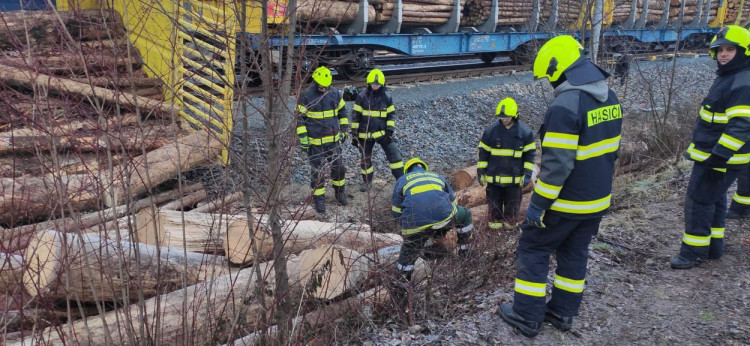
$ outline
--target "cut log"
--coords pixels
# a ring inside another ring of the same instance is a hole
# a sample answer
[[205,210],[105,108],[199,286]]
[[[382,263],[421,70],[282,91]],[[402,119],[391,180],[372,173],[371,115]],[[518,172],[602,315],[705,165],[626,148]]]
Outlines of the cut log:
[[199,131],[189,135],[181,137],[174,143],[169,143],[158,149],[141,156],[134,158],[130,164],[116,169],[116,174],[111,183],[106,185],[108,189],[104,196],[104,204],[109,207],[125,203],[131,198],[137,196],[162,183],[179,175],[180,173],[216,159],[223,146],[222,142],[206,131]]
[[454,174],[453,177],[452,188],[453,186],[454,191],[464,189],[476,184],[478,184],[477,177],[478,173],[477,172],[478,165],[471,166],[461,169]]
[[[357,3],[340,1],[331,1],[327,0],[309,1],[304,0],[299,2],[296,11],[297,16],[299,21],[306,22],[315,22],[329,24],[343,24],[350,23],[355,20],[357,15],[359,6]],[[375,20],[375,10],[372,5],[368,5],[368,22]]]
[[171,210],[157,210],[155,215],[153,209],[147,208],[138,212],[135,217],[135,222],[139,241],[143,243],[156,246],[167,247],[193,252],[223,254],[225,250],[224,240],[226,236],[226,231],[230,224],[237,216],[226,214],[215,214],[175,211]]
[[[283,236],[285,240],[285,246],[284,250],[288,253],[292,253],[315,246],[326,244],[338,244],[362,253],[391,244],[400,244],[402,240],[399,235],[370,232],[369,226],[344,223],[330,223],[308,220],[301,221],[285,221],[282,227]],[[273,244],[270,230],[265,219],[253,220],[253,231],[254,239],[252,239],[249,225],[246,218],[239,218],[231,223],[227,231],[225,243],[225,254],[230,263],[241,264],[253,263],[255,256],[252,247],[253,243],[261,260],[269,258],[272,254]]]
[[204,205],[191,210],[191,212],[204,213],[209,213],[217,211],[227,205],[229,205],[234,202],[242,200],[242,192],[237,192],[227,196],[222,196],[224,197],[209,202]]
[[[146,300],[143,304],[136,304],[98,316],[39,331],[34,337],[44,344],[60,344],[64,342],[88,345],[118,344],[126,341],[117,339],[111,340],[108,336],[126,335],[129,331],[143,329],[146,339],[141,339],[141,333],[131,333],[134,343],[150,343],[158,340],[157,344],[168,345],[192,344],[197,345],[213,344],[224,335],[220,334],[237,318],[248,331],[273,325],[273,314],[263,310],[258,303],[262,300],[271,306],[275,283],[274,262],[265,262],[254,268],[249,268],[183,289]],[[330,282],[329,273],[349,270],[349,275],[343,285],[353,285],[353,280],[358,280],[363,276],[356,271],[361,269],[360,254],[342,248],[334,247],[303,251],[299,256],[291,256],[286,264],[291,287],[287,298],[298,302],[303,289],[317,296],[332,297],[329,293],[320,292],[324,289],[318,282]],[[263,278],[258,282],[255,271],[259,270]],[[328,285],[324,288],[336,289],[334,285]],[[271,324],[262,324],[264,319]]]
[[88,302],[122,300],[137,300],[141,294],[146,297],[177,290],[188,285],[193,285],[215,276],[228,274],[229,270],[224,257],[193,253],[185,253],[179,249],[160,248],[144,244],[108,239],[88,234],[80,235],[50,231],[41,231],[32,239],[24,255],[24,265],[23,284],[29,294],[50,299],[70,299]]
[[0,49],[17,49],[29,43],[33,46],[46,45],[58,46],[65,36],[60,30],[61,20],[65,30],[76,40],[82,41],[123,37],[125,33],[121,17],[118,13],[113,10],[90,9],[65,12],[49,11],[24,11],[0,12]]
[[208,192],[202,188],[195,192],[166,204],[160,207],[161,210],[182,210],[187,207],[189,207],[199,202],[205,200],[208,196]]
[[462,190],[455,192],[455,196],[458,204],[467,208],[471,208],[479,205],[487,203],[486,194],[486,188],[482,186],[477,184],[478,185],[471,186]]
[[0,252],[0,294],[5,294],[12,291],[20,286],[23,273],[23,260],[22,256]]

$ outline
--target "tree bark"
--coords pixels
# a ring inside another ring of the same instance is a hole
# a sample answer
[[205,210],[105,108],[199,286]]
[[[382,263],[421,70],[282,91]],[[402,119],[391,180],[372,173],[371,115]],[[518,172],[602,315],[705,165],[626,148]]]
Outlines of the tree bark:
[[20,286],[22,282],[21,280],[23,273],[23,257],[19,255],[0,252],[0,294],[5,294],[12,291]]
[[[317,22],[329,24],[345,24],[350,23],[356,19],[359,7],[358,3],[338,1],[319,0],[317,1],[301,1],[296,11],[298,20],[305,22]],[[368,4],[368,22],[375,20],[375,8]]]
[[453,182],[452,186],[455,191],[464,189],[476,184],[478,184],[477,177],[478,173],[477,172],[478,165],[468,167],[458,170],[453,176]]
[[467,208],[471,208],[479,205],[487,203],[486,192],[486,188],[478,184],[477,185],[471,186],[462,190],[455,192],[455,196],[459,205],[463,206]]
[[113,10],[105,10],[93,9],[64,12],[42,11],[24,11],[0,12],[0,49],[18,49],[26,45],[28,39],[32,47],[44,45],[56,45],[62,43],[63,37],[60,24],[60,19],[65,29],[76,41],[84,41],[98,39],[109,39],[126,36],[120,15]]
[[216,254],[223,254],[225,250],[226,231],[229,226],[238,216],[227,214],[214,214],[176,211],[159,209],[155,213],[150,207],[138,212],[135,217],[135,222],[139,241],[150,245],[180,249],[190,252],[198,252]]

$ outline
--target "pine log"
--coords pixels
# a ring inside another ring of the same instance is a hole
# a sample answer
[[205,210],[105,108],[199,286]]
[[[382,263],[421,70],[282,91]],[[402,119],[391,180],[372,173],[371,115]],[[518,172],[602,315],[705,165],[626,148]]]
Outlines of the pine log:
[[190,193],[202,188],[202,184],[194,184],[183,186],[182,191],[177,190],[167,191],[154,196],[149,196],[129,205],[124,205],[81,215],[76,215],[29,225],[21,226],[11,229],[3,231],[0,235],[0,250],[7,252],[14,253],[20,252],[27,247],[31,237],[38,232],[43,230],[52,229],[63,232],[74,232],[89,228],[121,217],[127,213],[134,213],[141,209],[145,208],[152,205],[157,205],[179,197],[184,193]]
[[234,202],[242,200],[243,195],[241,191],[232,194],[228,196],[223,196],[220,198],[209,202],[204,205],[196,207],[195,209],[191,210],[191,212],[204,213],[208,213],[215,212],[233,203]]
[[[71,299],[89,302],[121,300],[137,300],[141,294],[148,297],[176,290],[218,276],[228,274],[229,270],[224,257],[193,253],[186,253],[179,249],[161,248],[144,244],[108,239],[88,234],[80,235],[50,231],[41,231],[32,239],[24,256],[24,267],[23,284],[29,294],[52,299]],[[126,290],[127,296],[123,296]]]
[[[284,252],[292,253],[315,246],[326,244],[338,244],[362,253],[388,245],[401,243],[401,237],[393,234],[374,233],[370,231],[368,226],[343,223],[330,223],[308,220],[297,221],[292,220],[283,222],[282,229],[285,245]],[[237,264],[245,264],[252,263],[255,257],[252,247],[254,243],[260,259],[266,259],[272,256],[273,243],[270,230],[265,219],[253,219],[253,230],[254,240],[251,241],[250,229],[246,218],[239,218],[230,224],[226,234],[225,247],[225,253],[229,262]]]
[[[136,304],[98,316],[39,331],[35,336],[44,344],[61,344],[65,342],[81,345],[98,345],[126,343],[117,336],[143,328],[146,339],[142,339],[139,332],[131,333],[135,339],[127,343],[173,345],[201,345],[214,344],[226,335],[222,334],[238,317],[244,327],[250,330],[268,327],[274,323],[273,314],[262,309],[260,302],[265,301],[268,306],[272,305],[275,282],[274,262],[264,262],[253,268],[248,268],[179,290],[146,300],[143,304]],[[346,288],[354,286],[364,275],[361,257],[358,253],[336,247],[306,250],[298,256],[290,256],[286,264],[290,287],[287,298],[295,302],[299,301],[303,290],[316,296],[333,297],[333,291],[340,291],[337,285],[330,285],[332,273],[349,273],[340,285]],[[263,275],[261,281],[256,276],[256,269]],[[115,340],[108,339],[108,335],[115,336]],[[331,292],[321,292],[330,288]],[[323,281],[329,285],[322,286]]]
[[175,210],[180,211],[208,198],[208,193],[205,189],[201,188],[200,190],[196,191],[185,196],[177,199],[169,203],[165,204],[158,209],[162,210]]
[[478,165],[467,167],[459,170],[453,175],[453,179],[452,186],[454,190],[461,190],[469,187],[473,185],[478,184],[477,178],[478,172],[477,174]]
[[225,250],[224,240],[226,236],[226,231],[230,223],[239,216],[224,214],[212,214],[158,209],[155,214],[153,209],[147,208],[138,212],[135,216],[135,223],[139,241],[146,244],[163,247],[168,247],[187,251],[217,254],[223,254]]
[[470,208],[471,216],[472,214],[472,220],[473,226],[475,230],[484,230],[487,226],[489,221],[488,214],[488,205],[486,204],[481,205]]
[[23,258],[19,255],[0,252],[0,294],[4,295],[8,292],[11,292],[19,287],[22,281],[21,280],[23,273]]
[[65,36],[61,31],[60,20],[68,33],[77,41],[83,41],[124,37],[125,33],[123,24],[120,15],[113,10],[92,9],[69,12],[43,11],[24,11],[0,12],[0,49],[19,49],[29,43],[34,47],[44,45],[53,45],[61,43]]
[[95,55],[81,55],[69,52],[56,52],[56,56],[7,57],[0,57],[0,64],[11,66],[16,66],[41,72],[50,74],[69,75],[83,75],[88,72],[93,73],[100,71],[115,74],[112,72],[126,72],[130,69],[139,69],[141,62],[133,57],[123,57],[103,55],[103,51]]
[[[317,1],[303,0],[298,5],[296,12],[298,20],[305,22],[316,22],[330,24],[344,24],[349,23],[355,20],[357,15],[359,6],[357,3],[340,1],[318,0]],[[368,22],[375,20],[375,10],[372,5],[368,5]]]
[[127,168],[129,175],[125,176],[126,172],[118,170],[110,183],[105,185],[108,189],[104,196],[104,204],[109,207],[122,204],[131,198],[137,196],[162,183],[177,176],[183,172],[215,159],[224,145],[211,134],[204,131],[199,131],[192,134],[178,138],[176,143],[169,143],[158,149],[141,156],[134,158],[130,164],[121,168]]
[[413,16],[408,16],[408,17],[404,14],[402,14],[402,24],[410,25],[414,26],[425,25],[432,25],[443,24],[447,22],[447,18],[433,18],[421,17],[421,15]]
[[98,87],[64,78],[34,72],[16,67],[0,64],[0,80],[10,84],[17,84],[29,87],[38,87],[53,90],[62,93],[66,93],[95,98],[132,110],[139,110],[144,113],[152,112],[161,116],[168,116],[173,113],[174,107],[167,103],[146,97],[139,96],[124,92]]
[[486,194],[486,188],[482,186],[477,184],[478,185],[471,186],[465,189],[455,192],[455,196],[458,204],[467,208],[471,208],[479,205],[487,203]]
[[407,11],[403,10],[402,13],[402,17],[424,17],[424,19],[443,19],[441,18],[449,19],[451,16],[451,12],[427,12]]

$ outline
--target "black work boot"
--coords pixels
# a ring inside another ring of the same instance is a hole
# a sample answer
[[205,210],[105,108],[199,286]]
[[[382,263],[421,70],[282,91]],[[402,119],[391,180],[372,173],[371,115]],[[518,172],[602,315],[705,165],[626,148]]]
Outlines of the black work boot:
[[695,260],[691,260],[684,257],[680,255],[674,257],[670,262],[670,267],[673,269],[690,269],[694,266],[699,265],[705,261],[699,258]]
[[360,187],[360,192],[365,192],[369,191],[371,187],[371,183],[369,182],[364,182]]
[[344,206],[348,205],[347,196],[346,198],[345,189],[343,186],[335,190],[335,197],[338,202],[343,206]]
[[314,207],[317,213],[322,214],[326,213],[324,198],[323,196],[317,196],[313,197]]
[[516,313],[513,309],[512,304],[506,303],[502,303],[496,313],[498,315],[506,322],[512,326],[516,328],[523,334],[528,337],[532,337],[536,336],[539,332],[541,328],[541,322],[528,321]]
[[734,211],[730,209],[727,213],[726,215],[726,219],[739,219],[748,218],[750,217],[750,213],[739,213]]
[[563,332],[569,331],[572,327],[573,317],[569,316],[562,316],[549,310],[547,310],[545,314],[544,321],[550,323],[557,329]]

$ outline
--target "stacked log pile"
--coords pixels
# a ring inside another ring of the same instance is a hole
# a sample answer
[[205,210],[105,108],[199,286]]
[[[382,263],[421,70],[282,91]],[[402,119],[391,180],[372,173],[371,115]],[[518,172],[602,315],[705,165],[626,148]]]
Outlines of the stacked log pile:
[[[402,25],[409,26],[431,26],[445,24],[449,19],[453,10],[454,4],[454,0],[404,0],[402,3]],[[376,11],[376,18],[373,24],[384,24],[391,18],[395,4],[394,0],[376,0],[372,2]],[[461,0],[462,10],[466,0]]]
[[[498,0],[498,26],[507,26],[522,25],[527,23],[530,17],[534,7],[534,0],[524,0],[518,1]],[[486,22],[490,15],[492,2],[491,0],[468,0],[463,13],[461,25],[468,26],[477,26]]]

